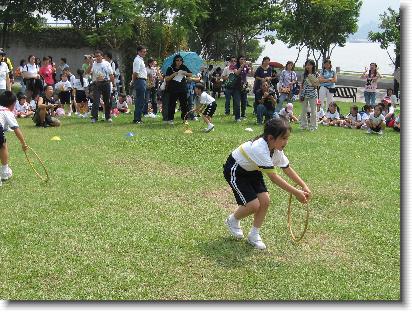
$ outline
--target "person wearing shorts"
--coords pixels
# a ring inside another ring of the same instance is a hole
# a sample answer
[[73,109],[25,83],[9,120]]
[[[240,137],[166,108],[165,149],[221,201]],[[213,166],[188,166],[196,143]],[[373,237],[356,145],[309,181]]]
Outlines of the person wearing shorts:
[[205,86],[201,83],[197,83],[195,86],[196,103],[206,107],[202,113],[202,117],[205,122],[208,126],[204,129],[206,133],[207,132],[214,130],[214,124],[212,124],[212,118],[217,106],[216,101],[214,98],[205,92]]
[[44,94],[40,95],[38,101],[36,105],[36,110],[33,119],[34,122],[37,127],[47,127],[51,126],[55,127],[60,126],[60,122],[57,118],[53,117],[55,111],[58,107],[54,100],[53,95],[53,87],[49,85],[45,87]]

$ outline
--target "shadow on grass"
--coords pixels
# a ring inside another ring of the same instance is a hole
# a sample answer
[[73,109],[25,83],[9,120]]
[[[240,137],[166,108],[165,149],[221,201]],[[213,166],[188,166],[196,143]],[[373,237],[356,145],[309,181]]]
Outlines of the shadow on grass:
[[198,244],[198,248],[203,255],[215,261],[219,265],[226,268],[233,268],[242,267],[249,264],[251,256],[255,256],[257,254],[266,254],[266,251],[259,251],[253,248],[245,239],[241,240],[237,240],[233,238],[227,237],[221,237],[211,241],[202,242]]

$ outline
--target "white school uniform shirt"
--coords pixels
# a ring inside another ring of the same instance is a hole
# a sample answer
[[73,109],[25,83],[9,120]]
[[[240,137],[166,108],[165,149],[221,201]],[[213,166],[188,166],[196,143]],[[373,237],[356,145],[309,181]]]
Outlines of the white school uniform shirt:
[[15,110],[16,112],[25,113],[28,111],[28,105],[29,104],[25,103],[23,105],[18,102],[20,101],[16,101],[15,108]]
[[381,113],[380,115],[376,117],[373,112],[369,115],[369,120],[371,121],[373,126],[377,126],[382,122],[380,121],[385,121],[385,117]]
[[24,66],[23,67],[23,71],[21,72],[26,72],[30,73],[31,78],[39,73],[39,67],[35,64],[33,64],[29,63]]
[[122,103],[119,101],[117,101],[117,109],[128,109],[128,105],[126,100],[125,99]]
[[101,63],[93,62],[91,72],[92,80],[95,81],[110,81],[110,75],[113,75],[113,71],[111,66],[110,63],[103,59]]
[[[55,84],[55,88],[57,91],[69,91],[72,87],[72,86],[69,80],[68,80],[64,82],[63,81],[59,81],[59,82]],[[62,89],[63,87],[63,90]]]
[[279,113],[279,115],[283,116],[289,119],[293,116],[293,111],[289,112],[285,109],[287,108],[282,108]]
[[19,128],[16,118],[13,112],[11,112],[8,108],[1,106],[0,107],[0,124],[2,125],[4,132],[9,131],[9,129],[15,130],[15,129]]
[[327,111],[325,115],[327,119],[340,119],[340,117],[338,112],[336,109],[335,113],[332,114],[331,112]]
[[351,120],[353,122],[358,122],[362,121],[362,118],[360,114],[358,112],[356,116],[353,116],[350,112],[346,117],[346,118]]
[[282,151],[274,150],[272,157],[270,155],[270,151],[267,142],[263,138],[259,138],[259,139],[252,142],[250,141],[246,142],[241,145],[243,149],[248,156],[252,161],[245,158],[242,154],[239,147],[232,152],[232,156],[241,167],[247,171],[255,171],[257,165],[262,172],[271,173],[269,172],[275,173],[275,167],[286,168],[289,166],[289,162],[287,158]]
[[0,90],[5,90],[6,88],[6,79],[9,73],[9,70],[6,62],[1,62],[0,65]]
[[74,79],[73,84],[72,82],[72,87],[75,89],[80,91],[81,90],[85,90],[85,88],[87,88],[89,84],[87,79],[83,77],[83,87],[81,84],[81,80],[79,79]]
[[214,102],[216,101],[212,96],[208,94],[205,91],[200,95],[199,100],[200,104],[203,104],[210,105]]
[[133,65],[133,73],[135,73],[139,76],[137,77],[139,78],[147,79],[147,72],[145,64],[143,59],[141,56],[137,55],[134,60]]
[[317,113],[316,112],[317,118],[318,120],[322,119],[325,115],[323,108],[321,107]]

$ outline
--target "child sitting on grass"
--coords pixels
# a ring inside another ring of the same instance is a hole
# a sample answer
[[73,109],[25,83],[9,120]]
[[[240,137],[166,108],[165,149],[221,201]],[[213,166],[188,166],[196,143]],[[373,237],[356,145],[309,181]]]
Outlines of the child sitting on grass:
[[335,102],[331,102],[329,105],[327,112],[326,112],[324,120],[322,124],[326,126],[339,126],[340,124],[340,115],[338,110],[337,109],[337,105]]
[[396,117],[395,122],[393,128],[396,132],[400,132],[401,127],[400,122],[400,112],[399,115]]
[[341,126],[344,127],[356,129],[360,129],[362,124],[362,118],[360,114],[358,112],[358,107],[355,105],[354,104],[351,108],[350,112],[346,117],[341,123]]
[[363,106],[362,111],[359,112],[361,116],[361,129],[366,129],[368,128],[366,124],[366,120],[368,120],[370,115],[371,114],[373,110],[371,105],[367,104]]
[[370,114],[369,119],[365,122],[368,127],[367,133],[371,134],[372,133],[378,134],[381,135],[383,134],[383,130],[386,126],[385,122],[385,118],[382,114],[382,109],[381,105],[376,105],[374,109],[374,112]]
[[17,118],[24,118],[29,117],[33,115],[33,111],[31,110],[30,106],[26,101],[26,97],[25,95],[21,95],[18,97],[18,101],[16,102],[15,109],[15,114]]
[[317,106],[317,110],[316,114],[317,122],[320,123],[321,123],[326,120],[324,111],[322,105],[323,104],[319,101],[317,101],[316,106]]
[[212,121],[212,117],[214,113],[216,110],[217,105],[215,99],[204,91],[205,90],[205,86],[201,83],[196,83],[194,91],[196,96],[196,103],[198,103],[201,105],[205,105],[206,107],[202,114],[202,117],[206,124],[207,124],[207,128],[204,128],[205,132],[209,132],[213,130],[214,126],[211,121]]
[[279,115],[284,117],[290,122],[298,122],[298,118],[293,114],[293,105],[292,103],[288,103],[286,107],[281,109],[279,113]]
[[117,109],[120,113],[124,113],[129,114],[130,112],[127,101],[126,96],[125,94],[120,94],[118,97],[117,104],[116,102]]
[[[248,242],[257,249],[265,249],[266,247],[261,238],[259,232],[267,213],[270,201],[268,191],[265,184],[262,173],[266,173],[272,182],[287,192],[292,194],[302,203],[307,203],[311,197],[311,191],[305,183],[294,170],[290,167],[289,162],[283,151],[287,144],[291,131],[291,127],[285,118],[274,118],[269,120],[265,124],[263,134],[252,140],[244,143],[233,151],[229,156],[224,167],[224,176],[231,188],[235,197],[238,207],[225,221],[230,232],[235,238],[239,239],[243,238],[243,232],[240,226],[240,220],[253,215],[253,225],[248,237]],[[291,185],[276,173],[275,167],[280,167],[289,178],[303,189],[299,189]]]
[[2,183],[1,181],[5,181],[12,177],[12,171],[8,165],[8,156],[9,158],[8,148],[4,132],[10,129],[14,131],[21,144],[23,151],[25,151],[28,147],[23,136],[13,112],[16,102],[16,97],[13,93],[9,91],[5,91],[0,97],[0,158],[1,162],[0,177],[0,187]]

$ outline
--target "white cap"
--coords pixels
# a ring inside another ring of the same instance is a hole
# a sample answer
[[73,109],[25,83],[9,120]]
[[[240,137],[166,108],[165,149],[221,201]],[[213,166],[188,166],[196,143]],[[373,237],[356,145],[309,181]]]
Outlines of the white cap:
[[287,112],[288,111],[292,111],[293,109],[293,104],[292,103],[288,103],[286,107]]

